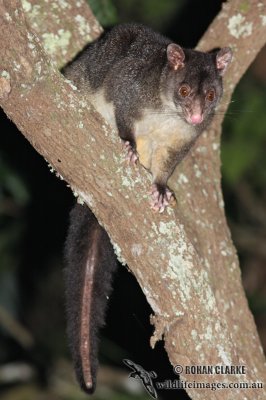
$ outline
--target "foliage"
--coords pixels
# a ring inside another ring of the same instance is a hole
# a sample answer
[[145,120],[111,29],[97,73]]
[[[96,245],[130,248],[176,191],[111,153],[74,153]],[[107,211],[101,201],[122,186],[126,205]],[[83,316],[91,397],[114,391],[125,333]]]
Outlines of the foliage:
[[265,86],[256,81],[249,73],[238,86],[235,93],[227,114],[228,116],[225,120],[223,129],[224,133],[222,144],[223,179],[232,186],[243,179],[251,179],[251,184],[257,187],[264,187],[266,179],[266,163],[265,154],[266,138],[265,134],[266,120],[265,106],[266,102],[266,93]]
[[144,1],[140,0],[112,0],[118,11],[119,20],[123,22],[134,22],[136,21],[141,22],[159,30],[163,30],[173,15],[177,14],[180,9],[185,2],[182,0],[178,1],[174,0],[167,0],[163,1],[159,0],[148,0]]
[[15,304],[17,288],[16,285],[16,274],[19,261],[21,238],[23,234],[25,221],[23,215],[25,208],[29,201],[29,193],[23,180],[20,176],[18,172],[12,169],[9,164],[8,159],[5,159],[3,153],[0,152],[0,234],[0,303],[6,307],[11,311],[16,311]]
[[87,0],[94,14],[99,21],[101,25],[106,26],[113,25],[118,22],[118,18],[116,9],[111,0]]
[[159,30],[163,30],[173,15],[178,13],[178,12],[186,0],[175,1],[177,0],[167,0],[163,1],[159,0],[148,0],[144,1],[140,0],[87,0],[97,18],[104,27],[113,25],[119,22],[141,22],[151,26]]

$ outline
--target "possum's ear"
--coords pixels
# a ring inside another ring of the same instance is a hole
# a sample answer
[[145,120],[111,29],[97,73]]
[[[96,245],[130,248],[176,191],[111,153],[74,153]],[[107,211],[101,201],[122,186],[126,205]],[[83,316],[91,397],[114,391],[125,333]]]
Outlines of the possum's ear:
[[185,55],[183,50],[179,45],[172,43],[167,46],[167,57],[169,65],[175,70],[178,70],[184,67],[184,65]]
[[218,52],[216,56],[216,66],[218,71],[220,75],[224,75],[225,72],[227,68],[231,62],[232,58],[232,51],[229,47],[225,47],[218,51]]

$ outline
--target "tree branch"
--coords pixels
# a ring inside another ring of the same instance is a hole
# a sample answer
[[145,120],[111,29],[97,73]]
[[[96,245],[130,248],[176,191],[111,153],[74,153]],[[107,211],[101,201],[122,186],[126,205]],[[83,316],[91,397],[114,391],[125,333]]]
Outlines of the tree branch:
[[[172,364],[191,365],[246,365],[246,375],[193,375],[193,380],[184,370],[180,377],[187,381],[197,381],[209,384],[217,382],[264,382],[265,373],[264,360],[253,320],[243,291],[237,257],[225,219],[220,184],[219,135],[222,116],[218,115],[208,133],[204,133],[190,154],[176,170],[170,182],[178,200],[178,206],[162,215],[153,214],[148,207],[147,193],[151,182],[151,176],[140,166],[136,172],[125,165],[120,142],[116,134],[92,108],[84,97],[63,78],[47,56],[39,39],[26,21],[19,0],[0,1],[0,98],[1,106],[39,153],[45,157],[89,206],[110,235],[117,252],[127,263],[139,282],[155,314],[152,320],[156,328],[152,341],[153,346],[164,334],[165,346]],[[210,48],[230,44],[235,50],[235,63],[229,72],[225,86],[226,97],[220,110],[224,110],[234,87],[263,44],[266,32],[265,16],[266,12],[264,4],[259,7],[257,1],[248,1],[243,11],[242,1],[229,1],[211,26],[200,43],[200,48]],[[220,399],[228,398],[264,399],[265,393],[264,389],[223,390],[217,391],[189,388],[188,393],[194,399]]]
[[32,31],[36,34],[41,41],[42,45],[52,61],[56,63],[57,67],[62,68],[68,62],[89,42],[97,38],[102,31],[102,29],[92,13],[85,0],[73,1],[62,1],[56,0],[52,2],[48,2],[44,0],[23,0],[22,4],[26,19]]

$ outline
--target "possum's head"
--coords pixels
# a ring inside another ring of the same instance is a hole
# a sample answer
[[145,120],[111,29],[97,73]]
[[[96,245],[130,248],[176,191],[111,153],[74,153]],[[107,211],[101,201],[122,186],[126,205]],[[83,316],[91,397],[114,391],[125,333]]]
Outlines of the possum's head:
[[206,120],[206,118],[213,114],[216,106],[220,99],[223,91],[222,78],[232,58],[232,52],[230,48],[223,48],[219,51],[208,53],[192,50],[182,48],[176,44],[172,43],[167,46],[167,71],[164,82],[164,93],[169,101],[170,98],[179,115],[188,123],[192,125],[199,125]]

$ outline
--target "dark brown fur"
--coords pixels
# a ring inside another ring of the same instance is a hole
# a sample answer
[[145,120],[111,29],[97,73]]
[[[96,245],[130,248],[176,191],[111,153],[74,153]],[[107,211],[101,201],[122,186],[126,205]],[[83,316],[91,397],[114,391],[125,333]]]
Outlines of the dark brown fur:
[[[112,126],[117,128],[119,135],[126,143],[130,159],[135,161],[139,157],[140,162],[153,174],[152,201],[152,208],[157,211],[163,211],[170,201],[172,195],[167,186],[167,182],[175,167],[187,154],[197,138],[210,122],[223,91],[222,77],[231,59],[231,51],[227,48],[210,54],[182,48],[163,36],[142,25],[126,24],[117,26],[90,45],[65,71],[66,76],[74,82],[80,90],[86,93],[95,107]],[[83,389],[90,393],[95,388],[97,361],[98,328],[102,325],[106,304],[106,296],[111,290],[111,276],[116,264],[115,257],[107,234],[99,225],[93,215],[86,207],[76,206],[71,215],[71,221],[66,246],[66,294],[69,341],[78,381]],[[184,86],[188,91],[188,95],[182,96]],[[209,94],[212,90],[215,95],[212,101]]]

